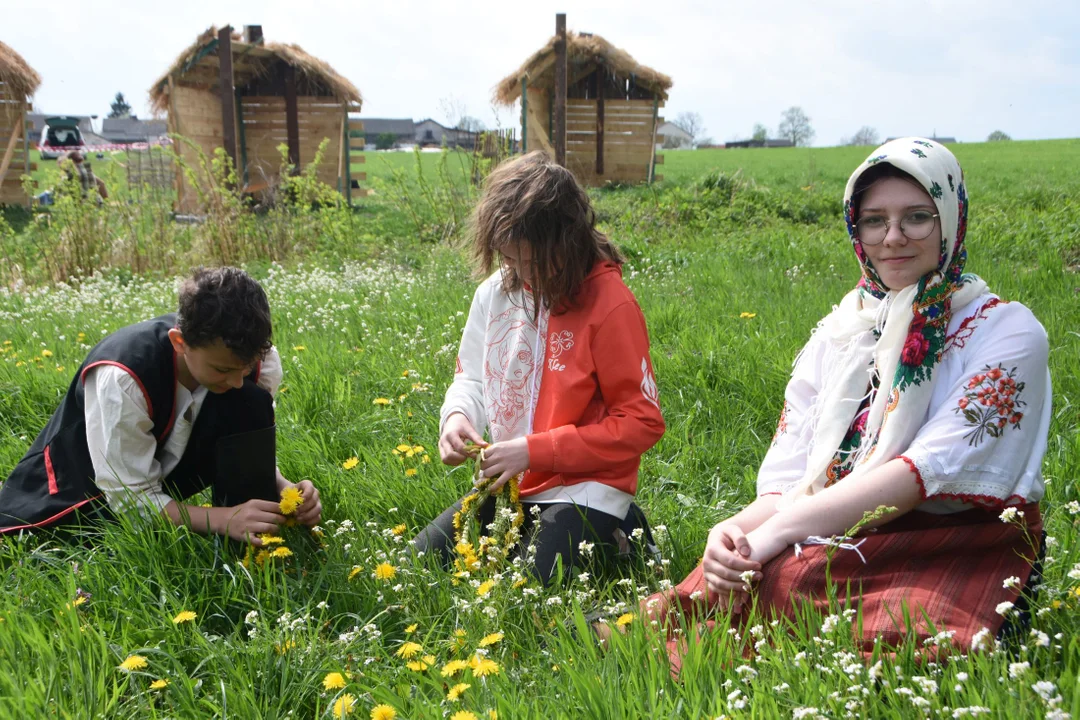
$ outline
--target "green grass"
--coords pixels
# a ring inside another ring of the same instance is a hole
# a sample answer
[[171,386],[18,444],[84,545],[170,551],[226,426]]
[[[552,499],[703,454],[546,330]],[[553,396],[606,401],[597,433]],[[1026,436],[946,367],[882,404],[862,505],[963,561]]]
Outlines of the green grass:
[[[1080,275],[1079,143],[1059,142],[956,146],[971,186],[970,264],[1001,296],[1028,304],[1049,331],[1055,407],[1044,471],[1049,484],[1044,510],[1052,544],[1036,627],[1051,640],[931,666],[917,664],[910,647],[872,679],[869,666],[852,660],[844,625],[824,633],[821,618],[808,618],[792,632],[766,625],[758,632],[768,640],[758,660],[743,661],[735,639],[721,630],[707,633],[688,655],[681,683],[674,681],[640,621],[606,653],[564,629],[577,606],[624,610],[668,580],[677,582],[698,560],[709,527],[753,497],[755,472],[772,435],[791,361],[818,319],[854,284],[859,274],[839,218],[840,192],[866,149],[667,152],[662,185],[594,191],[600,221],[630,257],[626,275],[646,314],[668,432],[642,464],[640,499],[654,525],[664,525],[663,566],[594,567],[591,582],[555,592],[516,587],[511,567],[482,601],[471,584],[408,557],[403,542],[467,489],[468,469],[445,469],[435,456],[438,407],[448,382],[474,283],[457,251],[418,240],[411,222],[386,193],[375,194],[357,213],[364,237],[287,265],[252,265],[270,294],[286,378],[277,406],[280,466],[288,478],[314,480],[325,505],[322,542],[294,528],[282,533],[294,556],[244,568],[240,549],[161,524],[110,526],[79,544],[41,537],[0,542],[4,584],[0,600],[0,717],[328,717],[340,693],[321,688],[326,672],[352,672],[344,692],[356,698],[355,718],[384,702],[405,718],[446,717],[460,709],[503,717],[923,717],[922,702],[934,717],[952,717],[956,708],[987,707],[997,717],[1042,716],[1049,710],[1034,684],[1052,681],[1062,711],[1080,713],[1077,581],[1067,575],[1080,558],[1080,538],[1067,503],[1080,500]],[[0,475],[14,466],[49,415],[87,350],[102,334],[173,307],[175,281],[111,272],[85,282],[24,292],[0,291],[0,374]],[[451,680],[438,672],[448,660],[470,655],[485,635],[499,631],[505,638],[488,647],[501,672],[481,679],[467,669]],[[364,168],[376,182],[395,167],[412,172],[412,154],[369,153]],[[395,653],[407,639],[437,658],[435,668],[415,673]],[[425,446],[433,462],[393,455],[401,443]],[[128,674],[117,668],[131,653],[146,657],[148,668]],[[377,580],[372,570],[384,561],[398,568],[393,580]],[[458,702],[446,701],[446,685],[471,684]],[[174,626],[172,618],[185,609],[198,614],[194,622]],[[425,172],[435,172],[439,155],[424,155]],[[158,677],[171,683],[162,692],[148,689]],[[78,588],[92,596],[72,609]],[[456,655],[450,641],[464,630]]]

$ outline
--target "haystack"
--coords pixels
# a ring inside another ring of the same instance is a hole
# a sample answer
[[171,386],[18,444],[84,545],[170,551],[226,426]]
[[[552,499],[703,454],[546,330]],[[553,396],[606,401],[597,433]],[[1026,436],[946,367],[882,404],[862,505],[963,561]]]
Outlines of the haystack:
[[[658,114],[673,83],[671,77],[639,63],[628,53],[598,35],[568,32],[567,40],[566,165],[583,184],[596,186],[612,182],[634,183],[653,180],[654,165],[662,163],[663,157],[655,154],[656,129],[663,120]],[[494,92],[494,101],[508,106],[520,98],[522,103],[522,135],[526,150],[542,149],[554,156],[551,139],[555,80],[555,46],[558,36],[554,36],[516,71],[498,83]]]
[[30,98],[41,84],[41,77],[14,49],[0,41],[0,205],[11,204],[24,204],[28,202],[21,183],[21,176],[36,169],[36,165],[30,162],[29,141],[30,129],[25,121],[30,105]]
[[[167,115],[169,132],[181,135],[210,156],[220,146],[233,156],[239,180],[248,191],[258,192],[273,184],[282,164],[278,145],[288,145],[289,163],[299,168],[313,161],[321,141],[329,140],[317,172],[319,179],[350,197],[358,193],[354,186],[365,174],[351,172],[351,165],[363,162],[363,156],[350,155],[351,148],[363,149],[362,125],[348,116],[361,110],[362,96],[357,88],[327,63],[294,44],[264,42],[260,26],[246,26],[243,36],[228,29],[209,28],[181,53],[150,89],[151,107],[157,115]],[[185,212],[198,211],[198,197],[184,175],[177,171],[178,209]],[[181,141],[178,148],[188,165],[196,166],[197,151]]]

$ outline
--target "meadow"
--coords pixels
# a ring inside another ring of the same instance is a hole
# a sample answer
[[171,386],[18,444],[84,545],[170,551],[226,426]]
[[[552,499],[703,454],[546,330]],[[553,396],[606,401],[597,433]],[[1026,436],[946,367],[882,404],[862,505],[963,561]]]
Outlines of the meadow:
[[[870,148],[666,152],[663,184],[592,191],[599,222],[630,258],[623,273],[647,317],[667,434],[642,462],[639,498],[659,536],[661,561],[615,560],[596,550],[594,567],[558,588],[542,589],[519,564],[460,578],[409,552],[407,540],[470,486],[471,467],[445,468],[437,454],[438,414],[475,284],[463,253],[453,245],[476,193],[457,156],[370,153],[365,168],[375,191],[354,212],[293,210],[251,221],[222,216],[210,227],[260,239],[274,251],[239,257],[268,290],[286,376],[277,403],[279,466],[290,480],[312,479],[325,505],[319,533],[284,527],[274,555],[252,557],[236,544],[132,517],[73,540],[44,535],[0,540],[0,717],[301,718],[751,718],[1064,717],[1080,715],[1080,532],[1080,140],[957,145],[971,197],[968,270],[982,275],[998,295],[1029,305],[1049,333],[1055,412],[1044,466],[1048,555],[1030,636],[968,656],[919,662],[915,646],[863,663],[850,638],[852,612],[807,617],[790,627],[757,618],[692,639],[680,681],[672,678],[655,636],[636,615],[607,650],[600,650],[582,626],[582,612],[634,613],[638,599],[678,581],[698,562],[709,527],[753,498],[756,469],[773,435],[791,362],[817,322],[859,277],[841,217],[843,183]],[[145,268],[113,261],[133,257],[114,240],[100,253],[98,271],[51,282],[41,221],[9,213],[0,244],[21,269],[0,277],[0,477],[13,467],[48,418],[85,354],[101,336],[126,324],[175,309],[176,274],[217,247],[197,229],[166,229],[144,207],[123,233],[144,245]],[[154,227],[171,245],[153,245]]]

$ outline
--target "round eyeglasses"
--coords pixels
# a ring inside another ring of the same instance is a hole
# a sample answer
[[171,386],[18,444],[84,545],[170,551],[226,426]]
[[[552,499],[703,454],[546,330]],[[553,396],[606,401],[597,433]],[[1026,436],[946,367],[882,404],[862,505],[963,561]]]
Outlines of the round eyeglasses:
[[[915,210],[904,215],[900,222],[900,229],[903,235],[911,240],[922,240],[929,236],[933,231],[939,215],[925,210]],[[885,239],[891,226],[891,221],[885,217],[873,215],[863,217],[857,221],[856,226],[857,236],[860,242],[866,245],[876,245],[882,243]]]

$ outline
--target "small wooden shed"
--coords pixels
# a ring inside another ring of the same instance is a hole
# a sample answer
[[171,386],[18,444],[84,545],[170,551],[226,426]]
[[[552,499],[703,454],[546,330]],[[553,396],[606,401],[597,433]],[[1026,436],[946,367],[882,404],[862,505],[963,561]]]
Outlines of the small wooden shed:
[[[170,68],[156,81],[149,92],[154,113],[167,116],[168,131],[188,138],[211,158],[215,149],[222,146],[234,161],[239,181],[247,192],[257,193],[271,185],[282,165],[278,145],[287,144],[289,163],[299,169],[311,163],[323,138],[330,140],[318,169],[319,179],[342,192],[348,198],[363,193],[353,186],[366,175],[352,172],[351,165],[363,163],[363,156],[350,153],[364,148],[362,124],[348,115],[360,111],[362,96],[357,88],[325,62],[310,55],[297,45],[264,42],[261,26],[250,25],[241,36],[230,27],[208,29],[178,56]],[[177,171],[177,209],[182,212],[198,211],[198,196],[179,167]],[[176,148],[189,166],[196,167],[196,150],[181,142]]]
[[36,164],[30,162],[29,128],[27,124],[27,114],[30,108],[29,99],[40,85],[41,78],[14,49],[0,41],[0,205],[15,204],[25,204],[29,201],[22,187],[21,176],[36,169]]
[[[648,182],[663,177],[655,176],[654,167],[664,159],[655,153],[656,131],[664,119],[657,114],[667,98],[673,81],[670,77],[637,62],[625,51],[595,34],[570,32],[566,36],[566,72],[565,163],[583,185],[598,186],[611,182],[629,183]],[[535,53],[514,73],[503,79],[496,87],[494,96],[497,104],[508,105],[521,98],[523,151],[542,149],[556,157],[552,139],[555,126],[556,48],[560,38],[557,33],[546,45]]]

